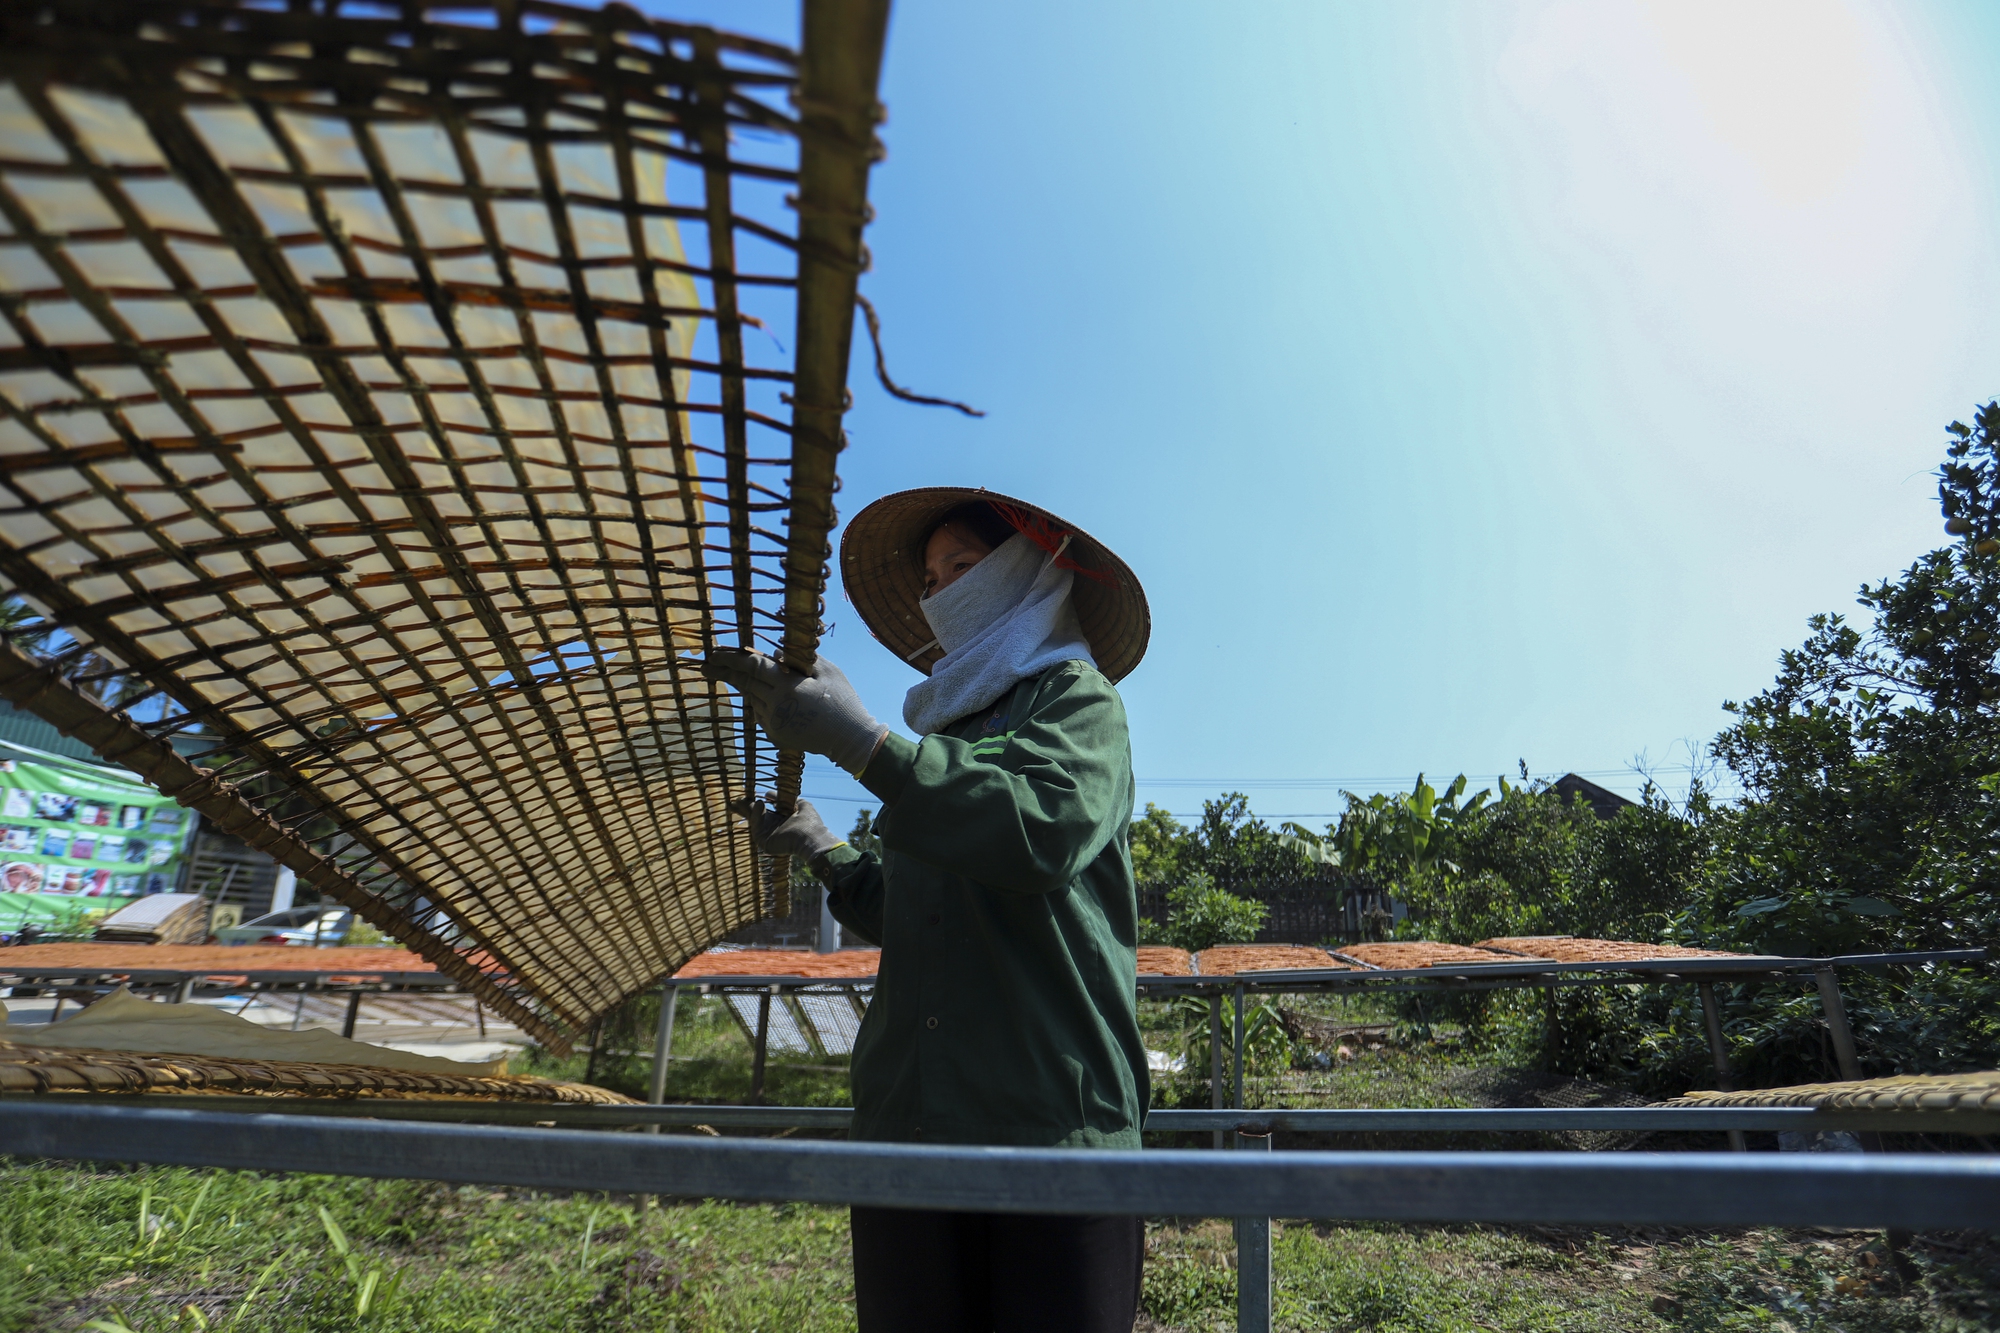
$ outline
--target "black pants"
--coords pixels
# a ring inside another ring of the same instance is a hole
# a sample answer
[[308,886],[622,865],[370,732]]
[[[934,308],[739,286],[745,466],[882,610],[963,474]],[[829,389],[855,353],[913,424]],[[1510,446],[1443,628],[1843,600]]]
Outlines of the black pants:
[[1143,1218],[1118,1216],[1024,1216],[859,1208],[850,1210],[859,1333],[1130,1333],[1138,1308],[1144,1247]]

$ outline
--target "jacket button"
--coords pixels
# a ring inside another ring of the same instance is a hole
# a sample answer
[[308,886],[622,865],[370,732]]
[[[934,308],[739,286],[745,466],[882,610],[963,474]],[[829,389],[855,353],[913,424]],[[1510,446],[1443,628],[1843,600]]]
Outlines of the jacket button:
[[926,1028],[935,1030],[939,1025],[939,1020],[934,1016],[926,1019]]
[[928,918],[928,923],[934,926],[940,924],[941,920],[941,914],[933,913]]

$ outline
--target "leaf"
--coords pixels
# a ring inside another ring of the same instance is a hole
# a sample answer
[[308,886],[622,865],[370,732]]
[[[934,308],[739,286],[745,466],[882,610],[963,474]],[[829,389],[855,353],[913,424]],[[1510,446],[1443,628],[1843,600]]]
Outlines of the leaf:
[[1863,895],[1858,895],[1847,899],[1844,905],[1847,911],[1856,915],[1876,917],[1891,917],[1903,915],[1901,909],[1880,899]]
[[237,1304],[226,1329],[233,1331],[274,1273],[283,1265],[293,1258],[294,1252],[287,1251],[271,1261],[257,1276]]
[[1278,835],[1277,841],[1282,846],[1299,854],[1310,862],[1337,867],[1341,865],[1343,859],[1340,851],[1312,837],[1287,833]]
[[211,1175],[204,1180],[194,1199],[182,1213],[182,1226],[191,1232],[216,1177]]
[[336,1254],[344,1258],[349,1254],[350,1246],[349,1241],[325,1205],[319,1205],[317,1211],[330,1242]]
[[1783,909],[1787,904],[1787,900],[1779,896],[1754,900],[1744,904],[1735,910],[1734,915],[1740,918],[1747,918],[1772,913]]

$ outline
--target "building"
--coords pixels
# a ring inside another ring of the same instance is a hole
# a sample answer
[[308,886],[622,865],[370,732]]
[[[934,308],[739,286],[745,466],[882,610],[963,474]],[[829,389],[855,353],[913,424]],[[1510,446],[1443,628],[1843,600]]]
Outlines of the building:
[[1636,807],[1637,803],[1573,773],[1567,773],[1554,784],[1551,790],[1561,796],[1566,804],[1581,800],[1590,806],[1598,819],[1611,819],[1622,809]]

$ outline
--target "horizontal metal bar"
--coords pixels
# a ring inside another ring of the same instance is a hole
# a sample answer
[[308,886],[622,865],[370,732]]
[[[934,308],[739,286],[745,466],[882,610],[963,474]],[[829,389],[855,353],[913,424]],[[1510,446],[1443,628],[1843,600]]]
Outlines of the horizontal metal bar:
[[829,978],[748,974],[737,976],[718,975],[668,978],[664,984],[678,988],[700,988],[721,991],[756,991],[776,989],[785,990],[812,988],[839,990],[856,988],[871,991],[876,983],[876,977],[872,975],[848,978]]
[[2000,1158],[1885,1154],[1245,1153],[1058,1150],[602,1135],[587,1132],[71,1105],[0,1101],[0,1151],[13,1156],[306,1172],[551,1189],[600,1190],[730,1199],[996,1212],[1265,1217],[1431,1222],[1520,1222],[2000,1229]]
[[[1142,976],[1139,990],[1198,991],[1229,989],[1241,983],[1253,992],[1276,994],[1354,988],[1403,989],[1398,983],[1487,982],[1497,985],[1546,978],[1573,985],[1601,979],[1598,974],[1617,974],[1634,980],[1670,982],[1700,973],[1710,981],[1722,976],[1757,977],[1811,971],[1823,966],[1871,968],[1985,960],[1986,950],[1972,949],[1812,958],[1646,960],[1634,962],[1536,962],[1528,960],[1369,971],[1333,969],[1272,970],[1215,976]],[[240,974],[217,968],[205,973],[170,969],[7,966],[0,957],[0,984],[52,984],[61,978],[88,985],[104,978],[119,978],[142,984],[174,984],[191,977],[244,975],[250,979],[243,985],[224,988],[233,992],[270,984],[346,990],[355,983],[326,983],[327,975],[381,977],[367,985],[397,989],[454,989],[455,983],[440,973],[376,973],[365,968],[278,972],[249,969]],[[833,978],[754,975],[673,977],[664,984],[724,991],[874,988],[875,977]]]
[[1630,1132],[1640,1131],[1707,1132],[1733,1129],[1757,1132],[1883,1131],[1982,1134],[2000,1133],[2000,1111],[1918,1110],[1849,1111],[1802,1107],[1720,1107],[1510,1108],[1275,1110],[1166,1110],[1149,1113],[1145,1127],[1148,1131],[1233,1129],[1327,1132],[1509,1132],[1554,1131]]
[[1712,981],[1732,976],[1755,977],[1814,971],[1820,968],[1875,968],[1984,961],[1988,952],[1982,948],[1901,953],[1849,955],[1822,958],[1788,957],[1700,958],[1581,962],[1538,961],[1526,959],[1366,971],[1333,968],[1273,969],[1210,977],[1148,977],[1140,984],[1145,987],[1171,989],[1230,987],[1241,983],[1258,992],[1285,993],[1294,985],[1320,989],[1366,988],[1388,982],[1521,979],[1579,974],[1624,974],[1632,978],[1668,982],[1696,976]]
[[[1985,1135],[2000,1134],[2000,1112],[1951,1110],[1845,1111],[1797,1107],[1643,1107],[1635,1108],[1567,1108],[1156,1110],[1147,1115],[1146,1132],[1184,1132],[1222,1130],[1314,1132],[1714,1132],[1732,1129],[1755,1132],[1886,1131]],[[276,1098],[245,1096],[201,1096],[196,1107],[186,1095],[117,1095],[117,1107],[437,1122],[612,1128],[648,1125],[845,1130],[852,1124],[852,1108],[678,1104],[602,1105],[481,1100],[442,1101],[387,1098]],[[81,1105],[67,1094],[0,1094],[0,1101],[61,1100],[61,1105]]]
[[[393,988],[455,989],[455,981],[437,972],[394,972],[358,967],[289,971],[214,968],[204,971],[139,968],[108,969],[65,967],[7,967],[0,959],[0,984],[50,986],[66,980],[80,986],[114,987],[118,984],[176,984],[193,978],[198,982],[208,978],[247,978],[241,983],[214,982],[214,987],[225,992],[239,992],[264,985],[317,986],[347,989],[366,987]],[[330,977],[367,977],[363,982],[329,982]]]
[[264,1114],[457,1123],[613,1128],[649,1125],[846,1130],[853,1116],[852,1108],[720,1105],[609,1105],[478,1099],[442,1100],[391,1098],[292,1098],[224,1095],[140,1094],[12,1094],[0,1094],[0,1103],[19,1103],[39,1099],[44,1103],[78,1107],[88,1095],[91,1105],[115,1104],[119,1108],[185,1110],[190,1109],[235,1115]]

